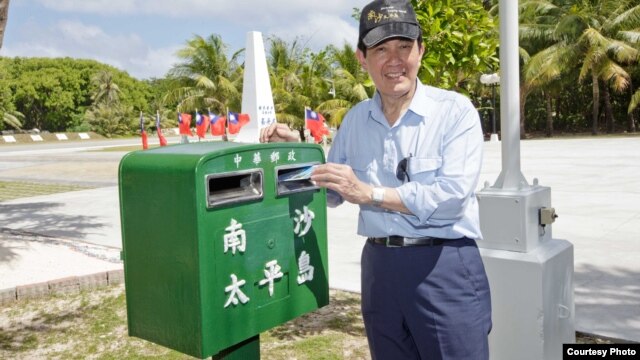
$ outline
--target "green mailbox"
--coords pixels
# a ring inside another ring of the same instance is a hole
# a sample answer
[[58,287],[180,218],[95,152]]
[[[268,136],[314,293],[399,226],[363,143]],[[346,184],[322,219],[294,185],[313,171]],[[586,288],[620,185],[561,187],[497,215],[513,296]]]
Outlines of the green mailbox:
[[322,149],[319,145],[299,143],[246,144],[223,142],[205,142],[164,147],[129,153],[121,161],[119,171],[121,221],[129,334],[199,358],[219,355],[248,342],[256,345],[260,333],[329,303],[326,214],[326,193],[307,179],[292,180],[286,175],[325,161]]

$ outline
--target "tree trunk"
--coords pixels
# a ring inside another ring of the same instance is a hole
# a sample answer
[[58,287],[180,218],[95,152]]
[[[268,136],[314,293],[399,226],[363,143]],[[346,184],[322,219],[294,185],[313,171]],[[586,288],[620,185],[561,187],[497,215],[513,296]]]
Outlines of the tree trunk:
[[545,92],[544,94],[546,106],[546,117],[547,115],[546,124],[546,136],[548,137],[552,137],[553,135],[553,124],[552,99],[548,92]]
[[9,4],[10,0],[0,0],[0,50],[2,47],[4,34],[8,18],[8,12]]
[[602,95],[604,106],[607,133],[610,134],[614,132],[614,124],[613,113],[610,98],[610,94],[609,89],[607,83],[603,88]]
[[[636,131],[636,125],[635,114],[636,110],[632,111],[633,112],[628,113],[627,122],[627,131],[630,133],[635,133]],[[635,92],[635,90],[632,82],[630,82],[629,90],[632,97]]]
[[561,103],[562,105],[561,96],[559,95],[557,95],[555,99],[555,112],[554,119],[561,119],[562,117],[562,110]]
[[592,71],[592,91],[593,95],[592,97],[593,101],[592,114],[592,135],[597,135],[598,131],[599,104],[599,87],[598,78],[595,72],[596,71]]

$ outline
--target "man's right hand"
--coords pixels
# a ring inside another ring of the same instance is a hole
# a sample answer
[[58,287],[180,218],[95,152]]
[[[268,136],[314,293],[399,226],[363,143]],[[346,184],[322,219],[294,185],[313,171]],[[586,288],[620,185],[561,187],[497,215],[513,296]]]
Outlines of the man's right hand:
[[269,126],[261,129],[259,139],[261,143],[274,142],[299,142],[299,135],[297,131],[292,131],[286,124],[274,122]]

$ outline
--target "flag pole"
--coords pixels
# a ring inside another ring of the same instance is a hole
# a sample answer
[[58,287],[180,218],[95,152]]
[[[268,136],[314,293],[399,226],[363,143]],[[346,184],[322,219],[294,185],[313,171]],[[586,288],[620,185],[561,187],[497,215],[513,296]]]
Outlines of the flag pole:
[[198,134],[198,121],[197,123],[198,115],[198,110],[196,107],[195,112],[195,118],[196,122],[195,120],[196,130],[196,137],[198,138],[198,142],[202,141],[200,140],[200,136]]
[[228,126],[229,118],[229,110],[227,106],[226,111],[226,113],[224,131],[223,140],[225,141],[229,141],[228,136],[227,130]]
[[[207,115],[209,120],[207,121],[209,122],[208,127],[208,128],[210,132],[212,128],[211,119],[212,119],[210,115],[211,115],[210,108],[207,108]],[[205,137],[207,132],[205,128]]]
[[304,106],[305,113],[304,114],[304,124],[303,133],[305,138],[304,140],[307,144],[309,141],[309,136],[311,136],[311,129],[308,128],[307,123],[307,109],[310,109],[310,107],[306,106]]
[[141,136],[142,146],[143,150],[149,149],[148,148],[148,140],[144,123],[143,111],[140,111],[140,126]]

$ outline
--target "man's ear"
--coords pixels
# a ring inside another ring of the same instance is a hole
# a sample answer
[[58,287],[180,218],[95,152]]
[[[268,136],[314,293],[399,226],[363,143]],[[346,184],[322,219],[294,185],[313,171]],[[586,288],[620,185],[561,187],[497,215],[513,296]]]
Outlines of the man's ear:
[[420,42],[418,43],[421,54],[420,53],[420,57],[421,59],[425,52],[425,45],[424,41],[420,41],[419,39]]
[[359,49],[357,49],[355,54],[358,61],[361,65],[362,67],[366,72],[367,68],[366,61],[364,53]]

